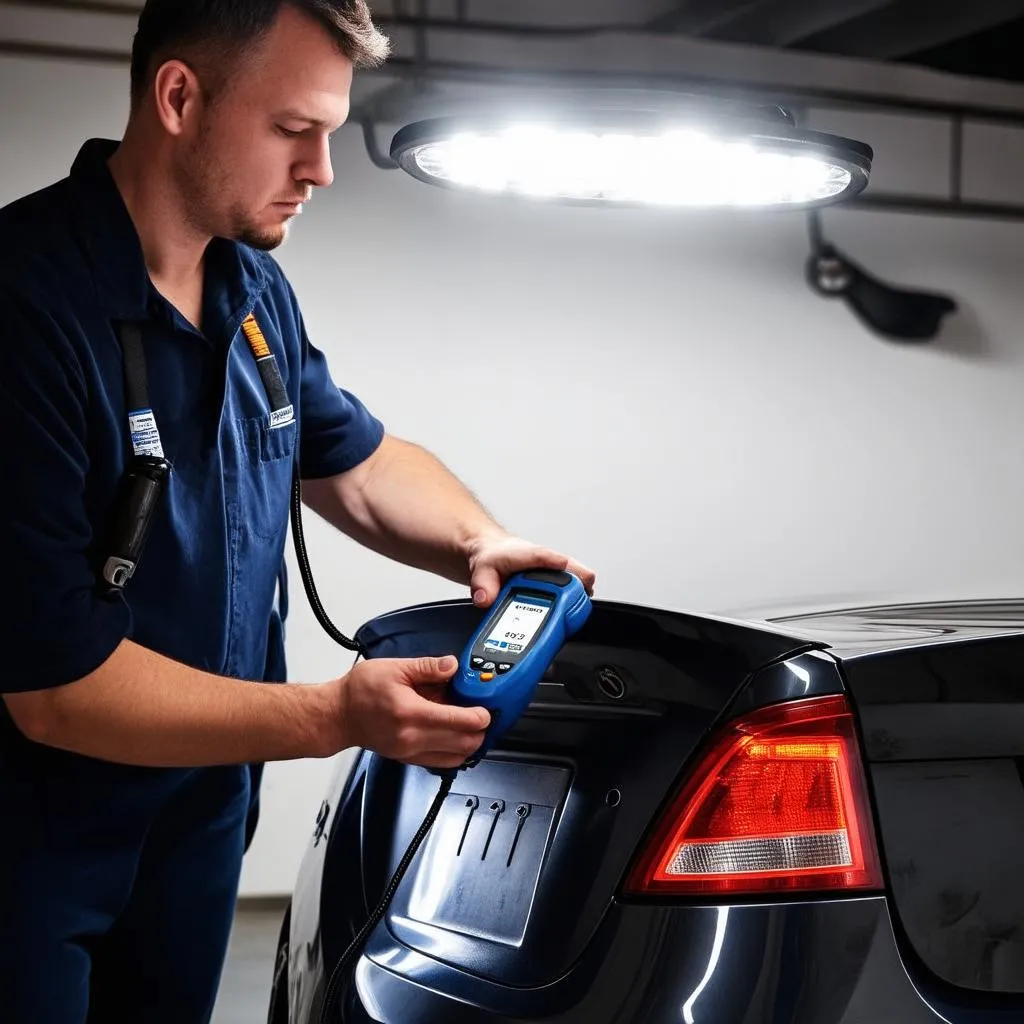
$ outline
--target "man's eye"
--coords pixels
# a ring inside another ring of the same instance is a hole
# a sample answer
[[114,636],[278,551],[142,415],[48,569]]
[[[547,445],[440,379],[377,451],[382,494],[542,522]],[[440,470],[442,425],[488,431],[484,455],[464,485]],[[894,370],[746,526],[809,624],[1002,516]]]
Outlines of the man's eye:
[[286,137],[291,138],[297,137],[301,133],[297,130],[291,130],[279,125],[277,129],[279,133]]

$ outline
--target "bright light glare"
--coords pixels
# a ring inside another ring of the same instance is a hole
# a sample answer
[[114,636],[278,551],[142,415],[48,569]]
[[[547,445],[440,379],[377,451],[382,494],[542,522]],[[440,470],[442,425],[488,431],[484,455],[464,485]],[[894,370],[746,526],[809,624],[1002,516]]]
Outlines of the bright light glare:
[[543,126],[520,126],[490,133],[460,133],[448,139],[425,143],[414,149],[414,159],[425,174],[455,185],[497,193],[511,193],[538,197],[683,206],[776,206],[830,199],[847,189],[852,181],[850,171],[820,155],[794,155],[758,146],[756,142],[724,139],[689,130],[646,135],[576,130],[563,131]]

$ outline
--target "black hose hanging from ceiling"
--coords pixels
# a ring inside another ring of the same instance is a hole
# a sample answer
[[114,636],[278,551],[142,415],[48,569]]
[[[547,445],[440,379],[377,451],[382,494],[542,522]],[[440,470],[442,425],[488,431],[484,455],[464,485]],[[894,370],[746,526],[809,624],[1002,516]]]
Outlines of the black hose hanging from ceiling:
[[810,210],[808,217],[808,227],[812,254],[817,255],[821,253],[824,247],[823,231],[821,223],[821,218],[819,210]]

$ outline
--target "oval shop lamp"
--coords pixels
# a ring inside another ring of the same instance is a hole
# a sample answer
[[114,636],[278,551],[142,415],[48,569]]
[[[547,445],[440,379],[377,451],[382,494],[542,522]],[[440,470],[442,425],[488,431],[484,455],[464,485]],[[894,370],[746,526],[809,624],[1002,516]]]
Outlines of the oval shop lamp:
[[873,154],[869,146],[843,137],[795,128],[781,111],[779,119],[720,117],[710,120],[674,120],[666,114],[617,112],[524,119],[485,117],[444,117],[416,122],[399,130],[389,151],[396,164],[417,179],[436,185],[504,196],[520,196],[572,204],[753,209],[812,209],[852,198],[867,186]]

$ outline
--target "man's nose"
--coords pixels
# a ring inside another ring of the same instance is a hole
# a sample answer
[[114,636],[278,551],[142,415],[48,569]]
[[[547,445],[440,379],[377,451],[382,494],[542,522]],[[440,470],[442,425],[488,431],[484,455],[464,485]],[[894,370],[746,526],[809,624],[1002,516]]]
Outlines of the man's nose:
[[317,187],[328,187],[333,183],[334,177],[330,151],[330,138],[325,134],[314,143],[315,148],[297,170],[296,176],[299,181],[306,182]]

